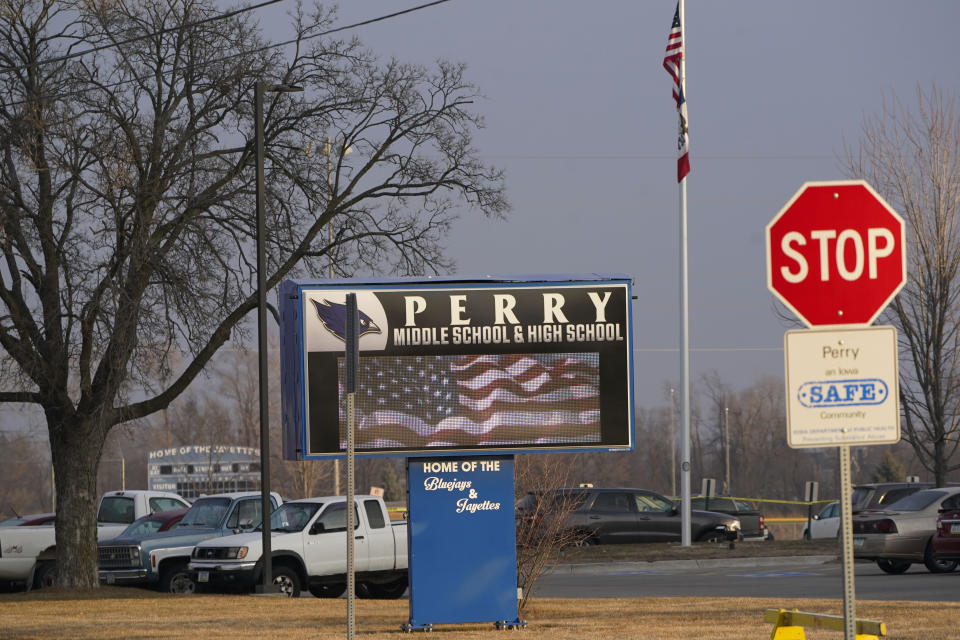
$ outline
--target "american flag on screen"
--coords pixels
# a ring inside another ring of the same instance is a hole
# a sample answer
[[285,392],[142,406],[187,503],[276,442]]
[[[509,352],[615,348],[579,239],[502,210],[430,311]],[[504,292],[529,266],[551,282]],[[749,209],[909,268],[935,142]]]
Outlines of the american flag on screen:
[[689,139],[687,113],[687,109],[681,75],[681,60],[684,54],[684,47],[678,2],[668,40],[663,66],[671,76],[674,82],[672,93],[678,112],[678,150],[677,179],[679,183],[690,172],[689,151]]
[[[458,356],[362,357],[357,378],[356,411],[356,447],[361,448],[424,448],[454,446],[496,446],[565,443],[595,443],[600,441],[599,353],[578,353],[574,354],[509,354]],[[342,401],[340,411],[341,427],[346,425],[346,404]],[[341,382],[345,372],[341,361]]]

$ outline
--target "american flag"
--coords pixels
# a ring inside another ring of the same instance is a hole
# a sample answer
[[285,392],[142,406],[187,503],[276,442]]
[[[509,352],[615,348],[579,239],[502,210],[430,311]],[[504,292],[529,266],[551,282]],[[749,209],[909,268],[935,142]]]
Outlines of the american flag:
[[680,70],[684,49],[681,23],[678,3],[668,39],[663,66],[674,80],[672,94],[675,101],[679,117],[678,122],[678,162],[677,167],[678,183],[690,172],[689,151],[689,139],[686,103]]
[[[455,356],[362,357],[359,365],[356,400],[356,447],[369,449],[531,445],[559,443],[595,443],[600,441],[599,353],[579,353],[575,354],[511,354]],[[346,408],[344,400],[340,408],[341,440],[345,440]],[[341,360],[341,382],[344,374]]]

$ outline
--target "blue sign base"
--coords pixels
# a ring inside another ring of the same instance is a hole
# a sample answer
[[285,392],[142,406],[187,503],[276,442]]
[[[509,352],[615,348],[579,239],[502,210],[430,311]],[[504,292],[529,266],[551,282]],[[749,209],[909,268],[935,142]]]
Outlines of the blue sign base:
[[[512,630],[526,628],[527,622],[525,621],[516,620],[512,622],[502,621],[497,621],[494,623],[496,630]],[[417,626],[405,623],[400,626],[401,630],[405,632],[420,631],[429,632],[434,629],[434,624],[425,624]]]
[[416,458],[408,460],[410,619],[404,630],[430,630],[437,623],[493,622],[499,628],[516,628],[526,624],[518,619],[516,571],[516,532],[514,498],[514,462],[512,456],[473,456],[461,458]]

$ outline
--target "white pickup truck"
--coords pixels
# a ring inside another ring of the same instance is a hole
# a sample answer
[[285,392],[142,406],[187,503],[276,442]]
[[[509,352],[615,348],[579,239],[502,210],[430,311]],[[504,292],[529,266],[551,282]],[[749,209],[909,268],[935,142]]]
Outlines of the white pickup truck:
[[[303,587],[316,597],[327,598],[339,597],[346,589],[346,499],[342,496],[328,496],[285,502],[270,518],[273,584],[289,597],[297,597]],[[382,598],[400,598],[408,585],[407,521],[391,521],[383,499],[369,494],[355,497],[355,564],[357,592],[361,597]],[[262,581],[262,532],[257,531],[199,542],[194,549],[188,568],[198,586],[213,585],[251,588]]]
[[[56,565],[56,535],[54,526],[40,526],[34,527],[13,526],[0,528],[0,582],[8,582],[23,584],[28,588],[49,586],[52,582]],[[189,507],[189,502],[175,493],[144,490],[109,491],[101,497],[97,513],[98,539],[103,540],[117,536],[136,519],[156,512]]]

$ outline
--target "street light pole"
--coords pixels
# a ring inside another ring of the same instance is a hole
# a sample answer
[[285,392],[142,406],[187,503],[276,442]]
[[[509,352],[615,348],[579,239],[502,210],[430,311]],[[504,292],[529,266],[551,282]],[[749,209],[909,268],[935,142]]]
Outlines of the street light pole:
[[258,377],[259,387],[261,470],[261,486],[263,585],[257,589],[265,593],[273,591],[272,576],[272,555],[270,521],[271,514],[269,444],[269,402],[267,381],[268,371],[267,363],[265,247],[264,184],[264,146],[263,93],[268,92],[286,92],[303,91],[302,87],[278,84],[267,84],[258,80],[254,88],[256,190],[256,251],[258,318]]
[[[331,140],[328,136],[324,145],[324,153],[326,157],[327,171],[328,199],[328,206],[332,199],[333,186],[332,175],[332,163],[331,158],[332,144]],[[332,222],[328,220],[327,224],[328,228],[328,277],[332,280],[334,276],[334,270],[332,250],[333,238]],[[334,495],[340,496],[340,468],[339,459],[334,459],[333,463],[334,489]]]
[[731,480],[730,473],[730,452],[729,429],[729,407],[724,407],[724,438],[725,460],[725,492],[732,496],[730,485]]
[[[328,202],[332,202],[333,196],[333,176],[332,153],[332,139],[328,136],[324,144],[323,151],[326,158],[327,170]],[[333,235],[332,220],[327,222],[328,230],[328,277],[332,280],[334,276],[333,253],[332,255]],[[334,465],[333,473],[334,477],[334,495],[340,495],[340,468],[339,459],[334,459],[333,463]],[[352,152],[352,147],[348,146],[344,150],[344,156]]]
[[671,387],[669,391],[670,399],[669,415],[670,427],[671,453],[671,497],[677,497],[676,484],[676,429],[674,413],[675,403],[674,395],[676,391]]

